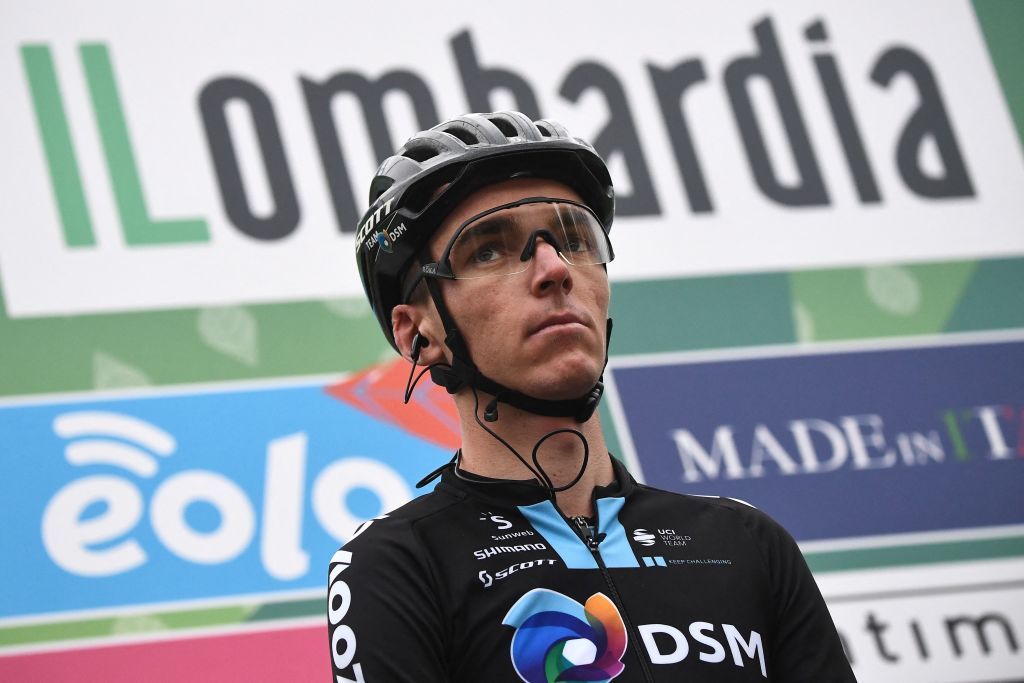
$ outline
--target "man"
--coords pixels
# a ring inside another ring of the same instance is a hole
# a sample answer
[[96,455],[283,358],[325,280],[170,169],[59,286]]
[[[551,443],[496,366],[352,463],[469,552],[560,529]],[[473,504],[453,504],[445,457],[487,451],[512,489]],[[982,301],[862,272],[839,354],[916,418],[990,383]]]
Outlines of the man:
[[370,206],[357,232],[357,256],[364,285],[385,334],[399,352],[452,394],[461,419],[462,445],[433,492],[366,524],[332,559],[329,572],[329,616],[333,675],[339,681],[786,681],[854,681],[853,676],[822,598],[792,538],[767,516],[737,500],[679,495],[639,485],[606,449],[597,412],[609,336],[607,263],[614,257],[608,236],[615,197],[608,171],[592,147],[550,120],[533,122],[517,111],[461,116],[415,136],[381,166],[371,187]]

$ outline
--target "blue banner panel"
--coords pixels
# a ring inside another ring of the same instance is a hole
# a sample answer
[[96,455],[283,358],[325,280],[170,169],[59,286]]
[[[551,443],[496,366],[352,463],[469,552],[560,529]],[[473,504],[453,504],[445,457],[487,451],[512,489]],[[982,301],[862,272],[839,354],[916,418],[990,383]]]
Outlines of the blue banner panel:
[[613,366],[612,372],[628,435],[645,482],[686,493],[735,497],[759,507],[783,523],[797,539],[806,540],[1024,523],[1024,440],[1021,435],[1024,406],[1024,341],[783,355],[715,360],[669,358],[627,361]]
[[190,393],[163,391],[152,397],[53,403],[6,404],[0,408],[0,494],[5,512],[0,554],[4,559],[4,580],[0,588],[0,617],[162,602],[324,588],[330,554],[364,521],[402,504],[416,494],[413,483],[451,455],[337,401],[317,385]]

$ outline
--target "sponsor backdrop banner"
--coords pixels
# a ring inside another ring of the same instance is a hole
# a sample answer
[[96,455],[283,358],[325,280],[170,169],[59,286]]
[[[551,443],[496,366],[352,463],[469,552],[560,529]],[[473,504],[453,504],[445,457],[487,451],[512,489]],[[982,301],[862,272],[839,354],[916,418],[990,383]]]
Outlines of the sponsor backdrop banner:
[[734,351],[715,361],[669,354],[616,361],[612,371],[623,418],[619,432],[624,454],[647,481],[674,482],[673,489],[695,494],[714,494],[724,486],[735,495],[770,509],[798,540],[1024,524],[1024,506],[1010,504],[1024,485],[1024,442],[1020,442],[1024,373],[1006,370],[1024,368],[1024,342],[959,343],[955,346],[932,346],[833,351],[827,346],[804,352],[785,349],[769,356],[742,358]]
[[[680,8],[668,17],[616,8],[588,23],[575,23],[593,12],[586,4],[566,4],[563,21],[531,21],[528,40],[501,12],[478,13],[467,3],[433,11],[410,4],[386,26],[371,14],[328,13],[312,4],[284,10],[239,3],[154,7],[107,1],[97,6],[15,12],[5,23],[1,79],[14,98],[3,114],[1,182],[23,189],[8,198],[0,255],[7,308],[16,317],[357,295],[360,289],[350,255],[374,162],[410,134],[457,112],[512,107],[569,121],[614,163],[619,195],[614,278],[626,280],[842,265],[1024,254],[1024,237],[1014,219],[1024,208],[1019,144],[976,19],[968,3],[864,3],[821,10],[816,3],[745,4],[744,9]],[[524,16],[543,13],[541,2],[521,6]]]
[[1010,0],[833,4],[749,1],[720,8],[690,2],[657,9],[521,2],[514,12],[465,2],[391,4],[386,11],[314,4],[64,2],[50,0],[3,11],[0,34],[2,208],[0,223],[0,491],[6,517],[0,613],[0,680],[315,680],[327,677],[326,561],[359,524],[416,496],[415,481],[448,458],[459,438],[450,400],[425,385],[402,407],[404,373],[362,299],[352,253],[372,169],[409,135],[458,113],[513,108],[562,121],[608,158],[618,191],[612,309],[616,323],[602,419],[614,450],[642,480],[668,489],[743,498],[781,520],[806,550],[861,681],[1003,681],[1024,672],[1024,374],[1024,46],[1024,7]]
[[2,617],[175,600],[189,600],[286,590],[317,590],[323,583],[322,562],[307,551],[347,541],[359,524],[409,500],[421,472],[410,452],[426,459],[443,458],[445,453],[328,396],[320,383],[309,386],[187,393],[104,401],[91,400],[10,406],[0,413],[0,445],[8,468],[0,493],[11,506],[27,513],[5,531],[0,551],[23,559],[7,569],[0,610]]

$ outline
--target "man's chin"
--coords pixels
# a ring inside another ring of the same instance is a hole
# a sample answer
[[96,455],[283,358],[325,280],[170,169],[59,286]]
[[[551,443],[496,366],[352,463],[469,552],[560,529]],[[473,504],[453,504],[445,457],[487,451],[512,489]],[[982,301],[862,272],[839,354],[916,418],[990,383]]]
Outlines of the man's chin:
[[568,400],[585,396],[594,386],[602,374],[604,367],[604,358],[596,359],[593,354],[580,349],[563,349],[563,353],[556,353],[527,370],[510,377],[508,368],[503,368],[501,372],[485,373],[501,384],[520,393],[546,400]]
[[554,400],[558,401],[575,399],[586,395],[594,386],[600,377],[600,373],[594,373],[592,368],[588,368],[588,371],[546,378],[540,378],[534,382],[530,382],[528,389],[519,389],[520,392],[546,400]]

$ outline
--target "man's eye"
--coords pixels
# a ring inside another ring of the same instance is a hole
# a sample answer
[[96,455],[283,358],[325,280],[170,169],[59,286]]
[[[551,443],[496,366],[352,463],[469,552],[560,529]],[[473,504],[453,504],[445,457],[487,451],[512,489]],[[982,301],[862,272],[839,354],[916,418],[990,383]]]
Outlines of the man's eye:
[[478,248],[473,254],[473,263],[488,263],[496,261],[502,258],[502,254],[498,247],[494,245],[488,245]]
[[592,245],[587,235],[579,233],[575,234],[571,234],[567,236],[566,247],[567,251],[576,253],[588,251],[592,249]]

